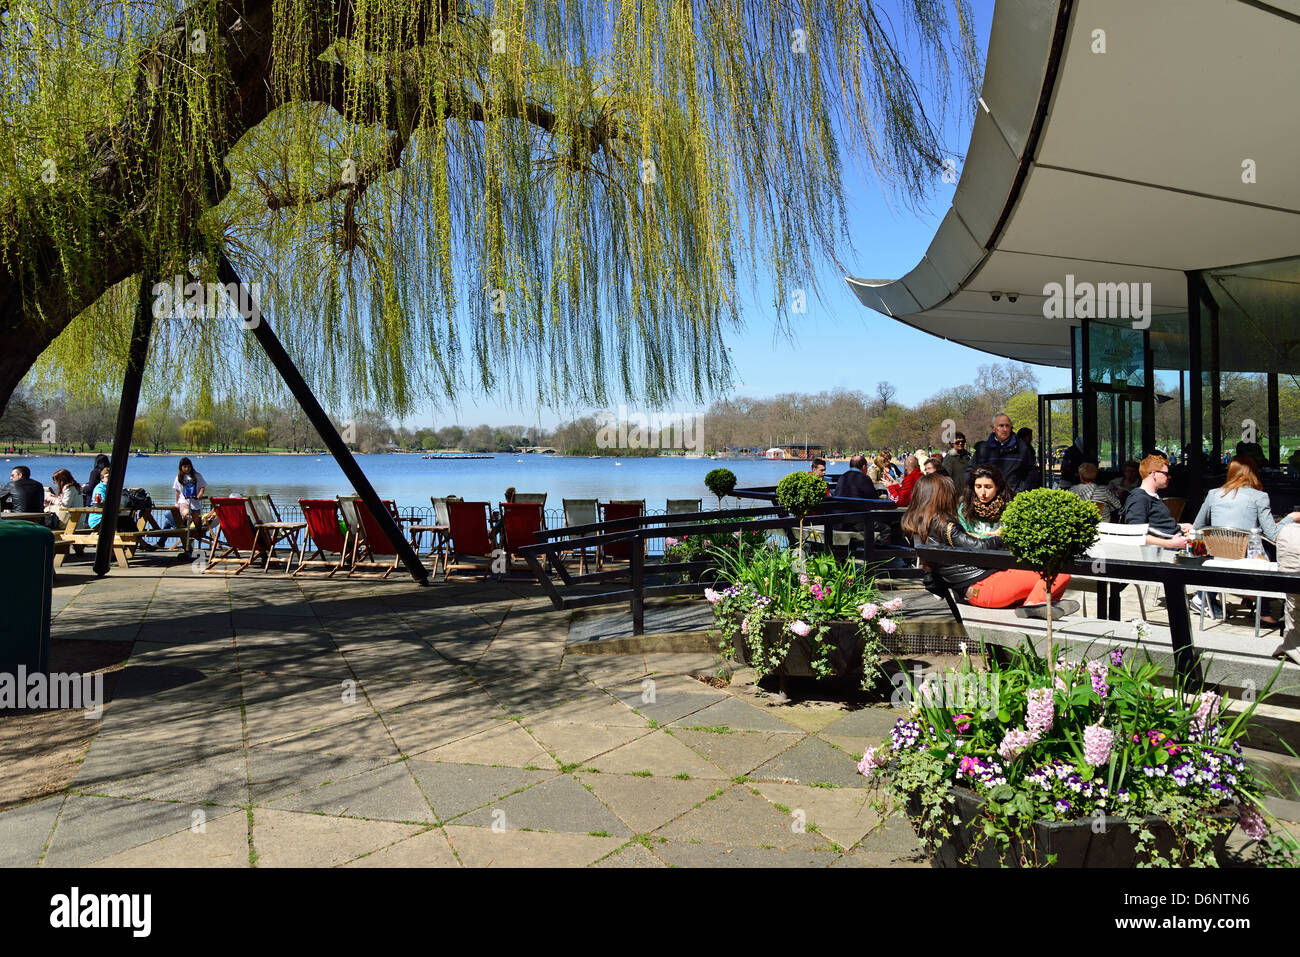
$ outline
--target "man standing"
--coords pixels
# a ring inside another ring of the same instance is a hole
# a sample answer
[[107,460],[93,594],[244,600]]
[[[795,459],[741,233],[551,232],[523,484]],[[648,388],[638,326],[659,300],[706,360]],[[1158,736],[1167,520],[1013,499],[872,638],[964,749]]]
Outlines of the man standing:
[[969,462],[968,466],[989,465],[997,467],[1006,479],[1009,491],[1013,494],[1026,488],[1034,462],[1032,448],[1014,433],[1010,417],[1003,411],[993,417],[993,429],[988,439],[983,442]]
[[21,513],[44,513],[45,488],[40,483],[30,478],[30,468],[20,465],[11,470],[11,481],[0,489],[0,508]]
[[1167,460],[1158,455],[1147,455],[1139,465],[1141,484],[1129,495],[1122,512],[1123,524],[1146,524],[1148,528],[1145,544],[1162,546],[1166,548],[1179,549],[1188,544],[1184,534],[1191,530],[1191,525],[1187,523],[1180,524],[1174,520],[1168,508],[1159,496],[1168,487],[1170,466]]
[[834,490],[834,496],[839,497],[873,499],[878,499],[880,494],[874,483],[866,473],[867,461],[865,456],[858,454],[851,457],[848,470],[841,474]]
[[970,453],[966,448],[966,438],[964,433],[956,432],[951,448],[942,461],[942,468],[949,476],[958,490],[963,488],[965,471],[971,457]]

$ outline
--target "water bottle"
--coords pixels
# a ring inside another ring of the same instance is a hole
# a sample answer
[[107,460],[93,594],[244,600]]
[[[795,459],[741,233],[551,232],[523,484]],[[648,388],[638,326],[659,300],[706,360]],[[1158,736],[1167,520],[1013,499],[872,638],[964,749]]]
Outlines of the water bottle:
[[1265,554],[1262,543],[1261,530],[1257,525],[1251,532],[1248,543],[1246,556],[1248,559],[1263,558]]

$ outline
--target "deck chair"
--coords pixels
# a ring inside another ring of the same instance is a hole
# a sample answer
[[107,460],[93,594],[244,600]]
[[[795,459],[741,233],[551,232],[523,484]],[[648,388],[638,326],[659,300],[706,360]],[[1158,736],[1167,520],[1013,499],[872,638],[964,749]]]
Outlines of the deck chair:
[[538,539],[535,533],[544,528],[543,508],[540,502],[516,503],[500,503],[502,518],[502,532],[503,546],[506,552],[507,572],[509,571],[511,556],[517,554],[521,547],[537,544]]
[[686,514],[700,512],[701,508],[702,499],[667,499],[667,514],[671,515],[676,514]]
[[444,582],[448,578],[452,565],[469,564],[477,565],[492,559],[493,547],[490,536],[487,502],[447,501],[450,533],[449,553],[444,568]]
[[[644,514],[645,504],[643,500],[616,500],[600,505],[602,523],[626,518],[638,517]],[[630,560],[631,554],[631,542],[623,541],[602,546],[603,559],[611,559]]]
[[[598,501],[594,499],[582,499],[578,500],[562,499],[565,527],[595,524],[599,522]],[[588,551],[595,553],[597,571],[602,567],[602,559],[599,548],[595,546],[584,546],[578,543],[583,535],[579,539],[571,540],[568,547],[561,550],[561,554],[575,552],[579,554],[580,574],[586,574]]]
[[[212,503],[219,527],[218,533],[213,536],[205,571],[210,570],[217,562],[230,561],[242,561],[234,574],[238,574],[252,562],[265,547],[263,534],[251,516],[247,499],[240,497],[213,497]],[[226,550],[219,555],[215,553],[223,544]]]
[[[299,504],[307,523],[306,536],[301,553],[306,557],[309,544],[313,550],[310,556],[302,559],[292,575],[296,576],[303,571],[305,565],[318,559],[325,565],[331,565],[326,577],[330,577],[341,568],[347,559],[351,546],[350,535],[340,529],[339,514],[339,505],[336,500],[322,499],[300,499]],[[333,564],[325,557],[326,553],[338,553],[339,561]]]
[[[284,523],[278,510],[269,494],[252,494],[247,497],[249,508],[256,523],[260,526],[279,526]],[[264,534],[267,556],[264,570],[268,569],[273,558],[276,544],[285,541],[289,541],[289,556],[286,560],[286,572],[291,569],[293,557],[293,545],[292,530],[279,527],[267,528]]]
[[547,493],[522,493],[516,492],[514,499],[514,504],[536,504],[540,505],[544,508],[547,497]]
[[[362,499],[354,497],[353,504],[361,532],[361,540],[353,545],[353,562],[348,574],[349,578],[356,575],[359,567],[363,564],[386,568],[382,577],[386,579],[397,566],[399,559],[396,547],[388,538]],[[394,503],[390,500],[383,500],[382,503],[392,515],[395,511]],[[387,556],[393,557],[391,564],[386,563]],[[377,560],[381,556],[386,560],[381,562]],[[364,562],[363,555],[370,560]]]

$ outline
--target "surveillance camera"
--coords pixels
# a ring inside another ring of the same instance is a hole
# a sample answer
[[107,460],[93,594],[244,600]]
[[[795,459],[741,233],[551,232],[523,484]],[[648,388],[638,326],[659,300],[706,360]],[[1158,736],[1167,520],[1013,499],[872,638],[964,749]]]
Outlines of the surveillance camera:
[[1009,293],[1007,294],[1009,302],[1014,303],[1018,300],[1018,293]]
[[992,292],[991,297],[994,302],[1000,301],[1002,293],[998,292]]

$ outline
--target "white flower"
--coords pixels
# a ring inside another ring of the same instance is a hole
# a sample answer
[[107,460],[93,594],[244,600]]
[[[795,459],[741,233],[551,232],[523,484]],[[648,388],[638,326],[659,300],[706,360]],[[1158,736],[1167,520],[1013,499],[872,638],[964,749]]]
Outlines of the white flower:
[[967,655],[967,646],[965,642],[959,642],[960,653],[963,657]]

